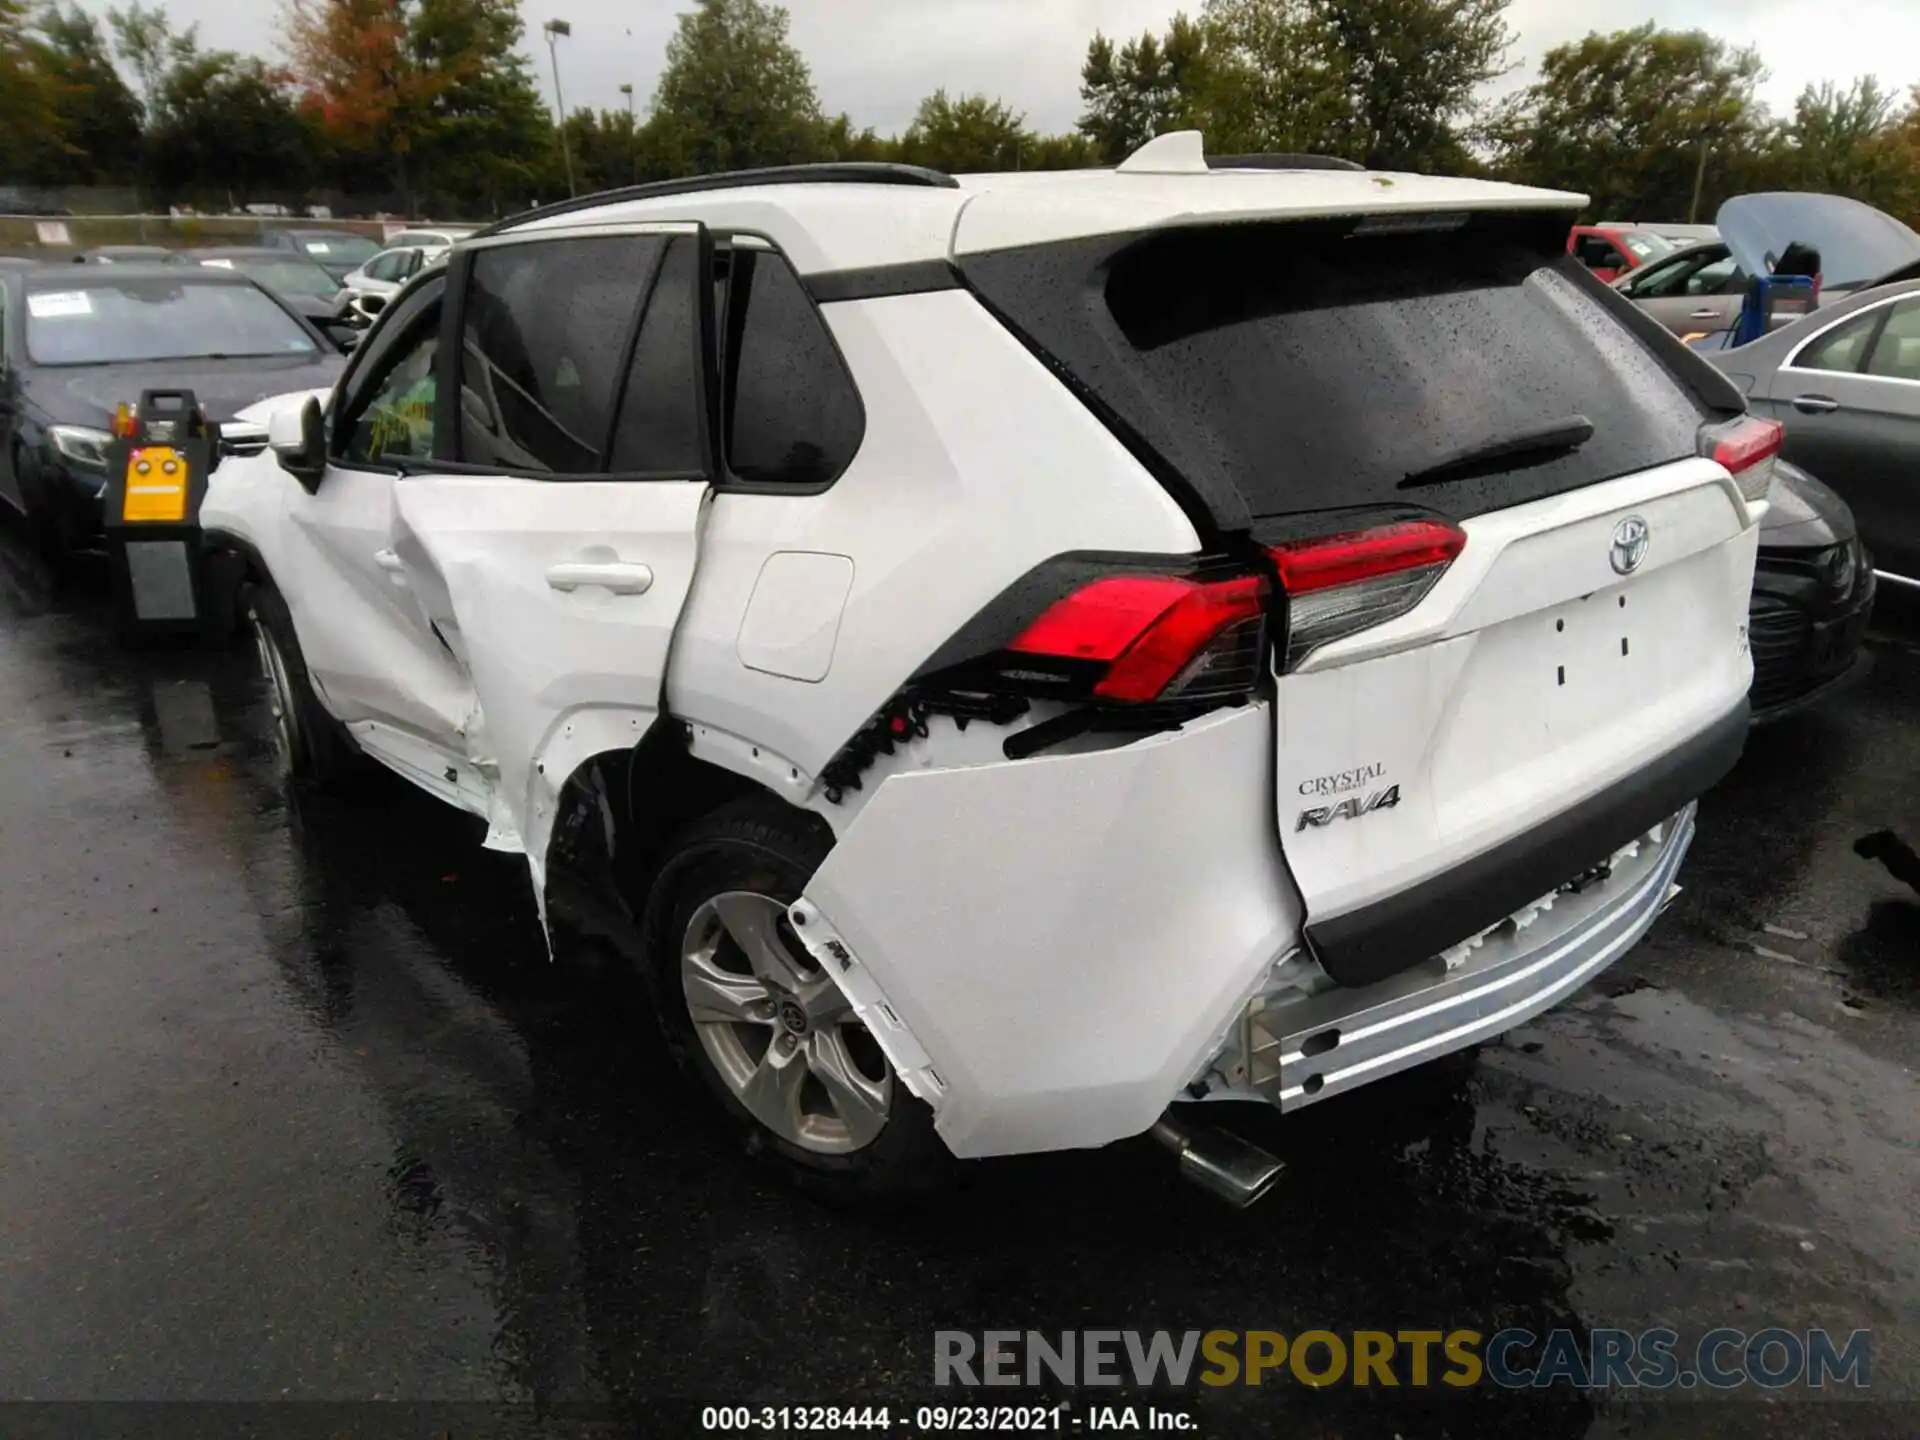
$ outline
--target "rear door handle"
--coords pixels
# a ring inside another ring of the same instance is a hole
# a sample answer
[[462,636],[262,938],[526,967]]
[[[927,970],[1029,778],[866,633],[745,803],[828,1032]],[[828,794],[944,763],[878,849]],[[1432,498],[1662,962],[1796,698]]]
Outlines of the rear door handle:
[[616,594],[641,594],[650,588],[654,574],[646,564],[627,562],[570,562],[554,565],[546,571],[546,582],[555,591],[570,592],[583,587],[599,587]]
[[1817,395],[1801,395],[1793,398],[1791,402],[1794,408],[1806,413],[1832,413],[1840,408],[1839,402],[1828,397]]
[[1721,312],[1713,308],[1704,308],[1689,312],[1689,318],[1696,319],[1714,319],[1719,318]]

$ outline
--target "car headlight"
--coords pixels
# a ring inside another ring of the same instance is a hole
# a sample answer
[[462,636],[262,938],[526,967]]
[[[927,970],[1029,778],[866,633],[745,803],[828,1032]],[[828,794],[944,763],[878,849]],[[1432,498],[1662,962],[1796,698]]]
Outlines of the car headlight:
[[71,466],[79,470],[104,475],[107,467],[107,451],[113,442],[113,437],[105,431],[81,426],[56,425],[48,427],[46,432],[54,447]]

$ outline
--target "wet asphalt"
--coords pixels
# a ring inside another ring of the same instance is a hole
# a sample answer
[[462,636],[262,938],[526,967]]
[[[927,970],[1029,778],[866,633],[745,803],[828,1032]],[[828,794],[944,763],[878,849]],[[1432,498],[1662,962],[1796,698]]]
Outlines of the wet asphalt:
[[[944,1204],[891,1219],[828,1212],[769,1179],[722,1133],[704,1097],[674,1075],[617,976],[548,963],[519,861],[480,850],[480,827],[395,783],[352,807],[290,801],[279,783],[251,652],[121,651],[97,583],[55,591],[10,533],[0,551],[0,1401],[439,1401],[509,1408],[439,1411],[422,1434],[532,1431],[570,1417],[613,1417],[636,1434],[694,1433],[699,1403],[895,1402],[928,1397],[935,1329],[1623,1327],[1872,1329],[1873,1385],[1865,1398],[1598,1399],[1570,1390],[1432,1395],[1273,1383],[1183,1397],[1210,1435],[1908,1435],[1920,1433],[1920,897],[1850,847],[1883,825],[1920,839],[1920,612],[1884,607],[1868,680],[1833,705],[1755,735],[1740,769],[1705,801],[1682,897],[1643,944],[1573,1001],[1478,1053],[1289,1118],[1251,1116],[1243,1128],[1289,1163],[1278,1191],[1240,1214],[1182,1183],[1148,1145],[985,1165]],[[107,1410],[80,1428],[132,1434],[146,1411]],[[186,1429],[240,1411],[166,1411]],[[0,1405],[0,1432],[24,1432],[28,1414]]]

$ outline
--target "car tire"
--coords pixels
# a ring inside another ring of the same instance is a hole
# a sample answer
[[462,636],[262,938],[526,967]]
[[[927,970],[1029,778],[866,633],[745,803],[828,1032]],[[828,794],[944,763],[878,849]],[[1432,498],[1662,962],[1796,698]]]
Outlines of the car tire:
[[324,709],[313,689],[286,603],[272,582],[259,579],[242,586],[239,610],[257,645],[275,727],[275,743],[288,776],[296,785],[316,791],[342,793],[352,790],[364,779],[368,763],[340,724]]
[[[674,1060],[711,1091],[751,1151],[807,1191],[829,1201],[868,1205],[897,1203],[930,1193],[949,1180],[956,1162],[935,1132],[931,1111],[902,1084],[870,1035],[793,934],[785,913],[832,846],[825,822],[771,799],[754,797],[729,804],[690,824],[673,841],[642,906],[641,972]],[[694,992],[710,1002],[696,1011]]]

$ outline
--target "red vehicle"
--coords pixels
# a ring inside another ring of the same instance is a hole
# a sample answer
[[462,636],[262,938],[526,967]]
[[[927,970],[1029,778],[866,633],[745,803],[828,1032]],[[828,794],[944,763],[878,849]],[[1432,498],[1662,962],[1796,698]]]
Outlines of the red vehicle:
[[1649,230],[1606,225],[1572,226],[1567,243],[1567,251],[1575,256],[1602,281],[1610,282],[1634,268],[1672,252],[1676,247],[1673,242]]

